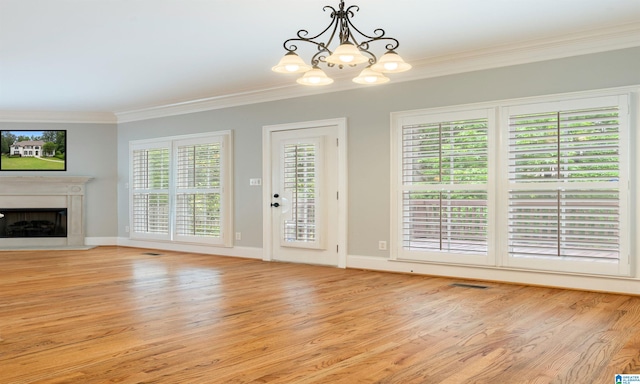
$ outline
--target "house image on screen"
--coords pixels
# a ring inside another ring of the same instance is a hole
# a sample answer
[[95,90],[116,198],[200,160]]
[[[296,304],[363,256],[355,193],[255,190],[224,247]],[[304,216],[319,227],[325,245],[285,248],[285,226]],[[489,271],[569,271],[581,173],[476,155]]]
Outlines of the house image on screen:
[[40,156],[50,157],[54,155],[54,153],[45,153],[43,149],[44,141],[39,140],[35,141],[24,141],[16,142],[10,146],[10,151],[11,155],[17,156],[28,157],[42,157]]

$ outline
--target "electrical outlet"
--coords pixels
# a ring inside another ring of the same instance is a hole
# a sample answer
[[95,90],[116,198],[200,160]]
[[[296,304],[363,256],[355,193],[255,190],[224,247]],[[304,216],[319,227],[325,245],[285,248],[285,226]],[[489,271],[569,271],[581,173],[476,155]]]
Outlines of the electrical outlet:
[[235,240],[236,240],[240,241],[241,239],[241,232],[236,232],[235,235]]
[[261,186],[261,179],[259,178],[251,178],[249,181],[249,185],[252,186]]
[[129,226],[125,226],[125,232],[128,233],[129,233],[130,229],[130,227]]
[[385,241],[379,241],[379,242],[378,246],[379,250],[387,250],[387,242]]

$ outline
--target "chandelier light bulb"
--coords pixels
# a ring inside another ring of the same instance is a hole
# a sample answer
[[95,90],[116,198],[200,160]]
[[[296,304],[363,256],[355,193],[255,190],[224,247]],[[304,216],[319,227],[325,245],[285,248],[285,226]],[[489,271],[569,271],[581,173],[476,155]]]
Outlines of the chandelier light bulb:
[[[384,69],[388,70],[389,71],[393,71],[397,69],[398,67],[398,63],[396,62],[387,62],[389,63],[384,63]],[[295,68],[297,69],[297,65]]]
[[376,71],[386,73],[397,73],[406,71],[412,68],[412,66],[404,61],[395,51],[389,49],[371,68]]
[[354,60],[354,56],[352,55],[340,55],[339,57],[340,61],[346,63],[350,63]]
[[298,55],[293,52],[288,52],[279,62],[276,66],[272,67],[272,71],[279,73],[302,73],[307,71],[311,69],[311,66],[307,65]]
[[370,66],[361,72],[358,77],[354,78],[353,82],[360,84],[371,85],[387,83],[390,79],[379,72],[372,70]]
[[332,84],[334,80],[330,78],[318,67],[315,67],[305,73],[301,78],[297,79],[297,83],[302,85],[317,86]]
[[358,48],[352,43],[346,42],[337,47],[335,51],[328,57],[326,59],[327,62],[332,64],[339,65],[354,65],[364,63],[368,61],[368,58],[362,54]]

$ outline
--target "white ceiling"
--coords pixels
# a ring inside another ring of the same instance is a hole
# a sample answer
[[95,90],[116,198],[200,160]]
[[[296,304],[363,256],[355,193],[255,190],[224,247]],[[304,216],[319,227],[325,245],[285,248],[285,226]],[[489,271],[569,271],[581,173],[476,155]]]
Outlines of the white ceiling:
[[[329,22],[329,12],[323,12],[323,5],[337,6],[339,0],[0,0],[0,111],[64,111],[121,113],[166,105],[271,91],[314,92],[295,85],[295,77],[273,73],[270,69],[284,53],[282,43],[301,29],[308,29],[310,33],[319,33]],[[401,42],[397,52],[416,67],[403,77],[396,75],[396,81],[435,73],[435,64],[472,56],[514,52],[520,47],[557,46],[556,56],[589,53],[584,44],[592,40],[600,42],[590,51],[640,45],[640,0],[346,0],[346,6],[356,4],[361,7],[352,21],[364,32],[370,33],[378,27]],[[350,79],[358,69],[345,69],[333,75],[340,77],[329,89],[352,86]],[[530,54],[519,61],[536,61],[537,55]],[[575,45],[575,51],[568,48],[567,43]]]

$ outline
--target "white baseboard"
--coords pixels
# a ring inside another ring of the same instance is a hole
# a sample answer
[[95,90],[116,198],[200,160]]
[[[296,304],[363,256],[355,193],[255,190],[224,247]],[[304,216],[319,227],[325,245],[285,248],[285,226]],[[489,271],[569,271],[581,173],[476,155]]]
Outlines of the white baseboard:
[[[400,273],[436,276],[474,280],[502,282],[526,285],[554,287],[570,289],[640,295],[640,279],[566,274],[559,273],[501,269],[486,267],[422,263],[390,260],[386,258],[360,255],[347,255],[347,268]],[[235,247],[229,248],[187,244],[132,240],[128,238],[96,237],[89,237],[85,239],[85,245],[98,246],[114,245],[152,249],[199,253],[215,255],[247,258],[263,260],[263,249],[256,247]]]
[[564,274],[558,273],[500,269],[483,267],[434,264],[390,260],[386,258],[356,255],[347,255],[347,268],[425,275],[487,281],[502,282],[529,285],[615,293],[640,295],[640,279],[626,278]]
[[238,257],[262,260],[263,256],[262,248],[248,247],[233,247],[229,248],[225,247],[219,247],[204,245],[178,243],[174,243],[151,241],[143,241],[120,237],[117,241],[117,245],[122,246],[134,247],[163,250],[198,253],[225,256]]
[[92,246],[111,246],[118,245],[118,238],[116,237],[85,237],[85,245]]

